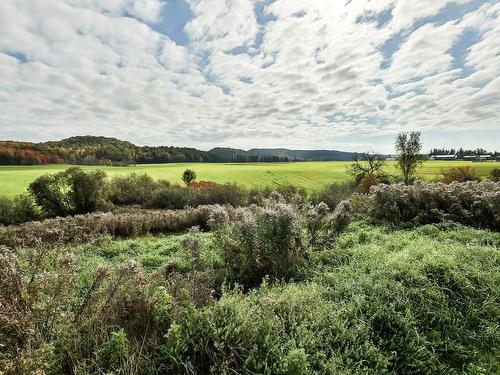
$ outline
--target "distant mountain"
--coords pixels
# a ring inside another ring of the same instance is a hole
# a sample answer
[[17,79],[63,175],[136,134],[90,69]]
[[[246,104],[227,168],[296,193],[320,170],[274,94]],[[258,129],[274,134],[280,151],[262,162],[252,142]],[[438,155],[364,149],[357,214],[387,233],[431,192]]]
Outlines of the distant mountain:
[[52,141],[39,143],[6,141],[0,141],[0,165],[26,165],[59,163],[97,165],[118,165],[179,162],[265,162],[346,160],[352,160],[355,155],[354,153],[331,150],[292,150],[283,148],[271,149],[252,149],[247,151],[233,148],[214,148],[209,151],[202,151],[194,148],[163,146],[137,146],[132,143],[113,138],[98,136],[76,136],[57,141]]
[[267,156],[271,155],[289,159],[292,160],[315,161],[351,161],[355,157],[356,153],[331,150],[293,150],[282,148],[275,149],[252,149],[247,152],[251,155]]

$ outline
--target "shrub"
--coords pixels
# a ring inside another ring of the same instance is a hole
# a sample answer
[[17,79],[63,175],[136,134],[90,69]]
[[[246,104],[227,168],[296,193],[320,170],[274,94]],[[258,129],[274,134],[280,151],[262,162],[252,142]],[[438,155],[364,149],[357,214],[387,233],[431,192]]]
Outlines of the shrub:
[[119,176],[112,178],[110,186],[110,194],[111,200],[114,204],[125,205],[130,205],[134,204],[143,205],[147,205],[147,203],[151,198],[158,185],[148,174],[142,174],[132,173],[125,176]]
[[364,174],[358,185],[357,190],[360,193],[366,194],[369,193],[371,187],[380,183],[380,181],[375,174]]
[[56,174],[39,176],[29,187],[29,191],[34,197],[38,205],[42,207],[49,216],[65,216],[75,214],[82,214],[92,212],[100,209],[107,208],[107,193],[106,174],[102,171],[94,171],[86,172],[76,166]]
[[[392,231],[358,222],[338,238],[336,246],[310,251],[303,273],[304,282],[267,282],[245,293],[239,288],[223,287],[221,293],[213,293],[214,286],[223,283],[213,277],[218,263],[211,264],[206,257],[219,255],[218,236],[205,235],[194,229],[180,241],[184,249],[178,252],[201,261],[169,272],[144,270],[136,260],[123,258],[117,263],[103,265],[95,246],[12,248],[0,247],[0,369],[6,374],[95,374],[99,373],[234,374],[403,374],[426,373],[453,374],[497,374],[500,339],[498,332],[498,248],[500,234],[455,226],[430,225],[410,231]],[[210,218],[218,224],[218,231],[243,219],[254,207],[234,209],[217,206],[212,208]],[[273,194],[273,201],[260,208],[279,213],[278,206],[288,204]],[[331,218],[331,211],[323,204],[313,209],[320,215]],[[301,224],[309,213],[291,205]],[[337,210],[341,216],[350,210],[345,202]],[[306,230],[302,228],[303,241],[307,244]],[[153,241],[142,246],[156,249]],[[169,219],[163,216],[158,223]]]
[[[218,222],[213,215],[210,220],[210,225],[215,231],[215,236],[223,254],[224,260],[229,273],[230,281],[239,283],[248,288],[259,285],[265,275],[277,279],[289,277],[293,272],[293,268],[306,258],[307,252],[303,239],[300,218],[293,206],[279,202],[268,203],[266,207],[252,206],[247,209],[239,209],[239,218],[235,221]],[[228,216],[218,215],[218,219],[227,220]]]
[[[499,305],[496,295],[498,266],[496,248],[489,246],[458,246],[454,240],[445,241],[418,236],[416,231],[387,232],[377,227],[358,226],[355,231],[346,233],[343,237],[359,238],[361,233],[368,233],[363,243],[349,244],[343,249],[326,250],[329,256],[311,272],[311,279],[306,283],[264,283],[257,289],[244,293],[240,290],[226,290],[218,302],[203,309],[186,313],[171,326],[158,352],[160,366],[171,373],[181,373],[187,368],[193,373],[214,374],[247,373],[270,374],[329,374],[498,373],[496,354],[500,345],[498,334],[497,312]],[[349,262],[328,264],[341,251],[350,254]],[[472,230],[478,236],[483,232]]]
[[320,192],[314,193],[311,197],[311,202],[314,204],[318,204],[322,202],[326,203],[333,210],[340,202],[349,198],[356,190],[356,184],[350,181],[349,182],[333,183],[324,187]]
[[182,177],[182,181],[188,186],[195,180],[196,180],[196,172],[190,169],[186,169],[183,173]]
[[122,329],[111,333],[111,335],[108,341],[104,343],[102,350],[99,354],[100,366],[102,370],[115,371],[120,371],[128,358],[129,353],[128,346],[128,342],[126,332]]
[[267,199],[263,200],[262,206],[253,205],[247,208],[240,208],[228,213],[226,209],[220,207],[212,211],[209,221],[210,226],[215,234],[216,241],[221,250],[229,277],[229,281],[240,284],[247,288],[251,288],[259,285],[264,277],[269,277],[273,279],[287,279],[295,275],[298,268],[307,259],[312,248],[331,245],[337,236],[345,229],[351,218],[352,208],[349,202],[342,202],[331,215],[327,205],[323,203],[306,209],[286,202],[281,195],[274,193]]
[[165,209],[181,209],[187,206],[190,202],[189,191],[185,188],[178,185],[163,184],[154,191],[150,200],[145,202],[144,206],[148,208]]
[[48,216],[66,216],[74,213],[75,211],[74,203],[69,192],[69,186],[70,184],[64,172],[56,174],[39,176],[35,181],[31,183],[28,190],[34,197],[37,204],[42,207],[45,212]]
[[307,198],[307,191],[303,188],[292,185],[283,185],[276,187],[269,187],[269,186],[258,188],[254,188],[249,191],[248,196],[248,202],[251,204],[261,204],[264,200],[269,199],[270,196],[275,193],[279,194],[285,202],[290,203],[296,205],[300,205],[305,203]]
[[69,179],[71,186],[70,195],[74,204],[75,213],[80,214],[84,214],[107,208],[108,192],[105,172],[100,170],[86,172],[79,168],[74,167],[69,169],[64,172]]
[[420,224],[426,224],[449,220],[476,227],[500,230],[500,184],[489,181],[478,182],[472,181],[461,183],[455,182],[450,184],[436,183],[426,183],[421,181],[412,186],[405,186],[401,184],[391,185],[378,185],[371,188],[371,215],[375,218],[395,224],[407,223]]
[[0,244],[16,247],[33,246],[41,243],[48,247],[68,243],[74,243],[93,242],[109,235],[123,237],[138,236],[153,233],[170,233],[182,231],[194,226],[206,228],[210,214],[218,206],[202,206],[178,211],[164,210],[136,210],[120,213],[96,213],[71,217],[50,219],[39,222],[25,223],[21,225],[9,227],[0,232]]
[[481,181],[481,179],[474,167],[468,166],[461,166],[457,167],[453,167],[442,171],[443,177],[441,182],[447,183],[456,182],[479,181]]
[[213,184],[209,187],[191,188],[185,193],[188,195],[188,205],[195,207],[200,205],[215,204],[228,204],[234,206],[242,206],[247,204],[246,191],[235,184],[227,184],[223,185]]
[[0,197],[0,224],[9,225],[14,224],[18,224],[29,221],[38,220],[41,216],[41,212],[30,195],[26,194],[16,196],[13,200],[5,197]]
[[492,170],[490,174],[490,179],[495,182],[500,182],[500,168],[496,168]]

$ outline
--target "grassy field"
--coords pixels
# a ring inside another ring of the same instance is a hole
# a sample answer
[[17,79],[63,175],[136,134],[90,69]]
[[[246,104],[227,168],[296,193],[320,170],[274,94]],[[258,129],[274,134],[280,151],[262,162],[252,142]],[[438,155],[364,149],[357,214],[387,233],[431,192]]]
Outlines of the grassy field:
[[[296,162],[292,163],[179,163],[129,166],[125,167],[97,166],[83,166],[85,170],[100,169],[105,170],[109,176],[122,175],[132,172],[145,173],[156,179],[164,179],[174,182],[180,182],[180,176],[186,168],[194,169],[198,176],[198,180],[207,180],[219,183],[234,182],[246,187],[276,186],[288,184],[303,187],[309,191],[314,191],[331,182],[344,180],[350,178],[345,169],[351,162]],[[41,166],[0,166],[0,195],[12,196],[24,192],[30,183],[42,174],[59,172],[69,167],[68,165],[45,165]],[[481,176],[486,176],[495,168],[500,168],[500,162],[476,163],[460,161],[426,161],[418,171],[419,177],[427,180],[439,177],[442,169],[463,165],[470,165],[475,167]],[[395,162],[389,162],[388,173],[396,173]]]

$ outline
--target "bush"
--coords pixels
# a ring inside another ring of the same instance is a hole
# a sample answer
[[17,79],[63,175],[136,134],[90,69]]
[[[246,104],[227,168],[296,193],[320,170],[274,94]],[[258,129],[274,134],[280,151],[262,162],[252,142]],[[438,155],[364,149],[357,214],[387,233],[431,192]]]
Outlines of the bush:
[[352,209],[349,202],[342,202],[331,215],[325,203],[310,208],[306,210],[293,204],[287,203],[281,195],[274,193],[268,199],[263,201],[261,206],[253,205],[247,208],[236,209],[229,213],[222,206],[212,212],[208,223],[215,234],[216,241],[221,250],[230,282],[237,283],[248,289],[259,285],[264,277],[275,279],[288,279],[295,275],[298,268],[308,258],[310,250],[316,247],[331,245],[337,236],[345,229],[351,218]]
[[496,168],[492,170],[490,174],[490,179],[495,182],[500,182],[500,168]]
[[359,182],[357,189],[359,193],[365,194],[369,193],[371,186],[377,185],[381,182],[377,177],[375,174],[366,173]]
[[[483,374],[498,373],[496,354],[500,345],[497,320],[499,303],[496,298],[498,265],[495,261],[497,250],[490,246],[458,246],[453,240],[445,241],[418,236],[415,231],[386,232],[376,227],[359,226],[355,231],[346,233],[341,239],[360,238],[361,233],[367,233],[365,243],[353,244],[327,251],[329,256],[311,272],[311,279],[306,283],[264,283],[260,287],[245,294],[239,290],[226,290],[216,304],[185,314],[171,326],[159,350],[159,365],[172,373],[182,373],[187,367],[192,373],[213,374],[247,373],[270,374],[359,374],[472,373]],[[332,265],[327,264],[342,251],[350,256],[349,261]]]
[[230,281],[238,283],[247,288],[258,286],[266,275],[276,279],[287,278],[293,273],[293,268],[307,257],[307,249],[303,240],[300,218],[293,206],[285,203],[273,202],[264,207],[252,206],[247,209],[240,209],[236,221],[230,220],[228,215],[211,215],[210,225],[213,229],[219,246],[220,246],[229,275]]
[[119,176],[112,178],[110,186],[110,196],[112,203],[120,205],[131,205],[135,204],[142,205],[147,205],[147,203],[151,198],[158,185],[149,175],[132,173],[125,176]]
[[210,187],[191,188],[186,192],[188,196],[188,205],[194,207],[201,205],[214,204],[228,204],[234,206],[242,206],[247,204],[246,191],[235,184],[227,184],[223,185],[213,184]]
[[70,168],[64,172],[71,183],[70,195],[72,199],[76,214],[84,214],[93,212],[99,210],[109,208],[108,201],[108,188],[106,180],[106,172],[99,170],[86,172],[79,168]]
[[178,185],[162,184],[154,192],[151,199],[144,205],[148,208],[163,209],[181,209],[187,206],[196,207],[201,205],[218,204],[229,204],[235,206],[246,205],[246,191],[233,184],[228,184],[224,185],[212,184],[208,187],[182,187]]
[[[183,245],[174,254],[157,242],[140,240],[103,244],[121,249],[120,259],[112,262],[100,256],[100,245],[53,247],[39,244],[32,248],[0,248],[0,370],[6,374],[96,374],[100,373],[181,374],[350,374],[408,374],[427,373],[450,374],[499,374],[498,357],[500,346],[498,331],[498,248],[500,234],[456,226],[431,225],[410,231],[392,231],[358,222],[336,239],[336,246],[309,251],[302,273],[303,282],[267,282],[245,293],[239,288],[221,287],[223,281],[214,277],[220,264],[218,235],[203,234],[194,229],[177,241]],[[168,253],[173,256],[165,267],[148,272],[133,258],[138,252],[126,252],[127,247]],[[212,207],[211,221],[218,225],[216,231],[241,220],[253,207],[236,209]],[[274,215],[285,202],[273,194],[274,200],[262,208]],[[333,218],[325,204],[311,209],[324,218]],[[174,266],[176,256],[186,256],[186,266]],[[301,223],[308,213],[292,205]],[[345,202],[338,209],[338,218],[350,210]],[[307,244],[307,231],[302,227],[302,239]],[[163,215],[155,225],[170,220]],[[51,220],[67,223],[75,218]]]
[[13,200],[5,197],[0,197],[0,224],[7,225],[18,224],[30,221],[41,219],[41,212],[30,195],[26,194],[16,196]]
[[374,218],[396,224],[406,223],[425,224],[451,220],[470,226],[500,230],[500,184],[490,181],[476,182],[472,181],[461,183],[455,182],[450,184],[436,183],[426,183],[421,181],[411,186],[405,186],[401,184],[391,185],[378,185],[371,188],[371,214]]
[[210,213],[218,208],[216,206],[202,206],[178,211],[162,210],[136,210],[120,213],[96,213],[71,217],[50,219],[39,222],[25,223],[21,225],[9,227],[0,232],[0,244],[15,247],[34,246],[41,243],[48,247],[68,243],[75,243],[93,242],[108,236],[127,237],[158,233],[168,233],[179,232],[195,226],[206,228]]
[[56,174],[39,176],[29,187],[29,191],[34,197],[37,204],[42,207],[49,216],[63,216],[88,213],[101,209],[105,209],[109,207],[107,203],[107,193],[106,174],[102,171],[94,171],[86,172],[76,166]]
[[188,190],[178,185],[173,185],[166,183],[160,186],[154,191],[150,200],[143,203],[143,205],[148,208],[163,209],[181,209],[189,205],[190,199]]
[[268,199],[271,195],[276,193],[280,195],[285,202],[290,203],[296,205],[300,205],[306,203],[307,197],[307,193],[304,188],[298,187],[291,185],[284,185],[276,187],[271,187],[269,186],[251,189],[248,194],[248,204],[262,204],[262,202]]
[[481,181],[481,179],[474,167],[468,166],[461,166],[457,167],[453,167],[442,171],[443,177],[441,182],[447,183],[456,182],[479,181]]
[[30,194],[34,197],[37,204],[42,207],[45,212],[48,216],[66,216],[75,213],[75,209],[69,189],[70,183],[63,171],[57,174],[40,176],[35,181],[30,184],[29,189]]
[[356,190],[356,183],[349,181],[347,182],[337,183],[333,183],[324,187],[322,190],[316,193],[312,194],[311,199],[312,204],[318,204],[322,202],[326,203],[333,210],[340,202],[349,198]]

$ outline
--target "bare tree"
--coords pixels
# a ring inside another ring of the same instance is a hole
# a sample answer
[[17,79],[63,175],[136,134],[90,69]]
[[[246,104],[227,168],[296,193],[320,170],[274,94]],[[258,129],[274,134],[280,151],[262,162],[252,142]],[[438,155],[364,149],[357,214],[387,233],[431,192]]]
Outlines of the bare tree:
[[408,133],[404,132],[397,135],[395,142],[395,147],[397,154],[398,167],[401,171],[403,175],[404,184],[408,185],[415,176],[417,167],[421,163],[421,159],[419,153],[422,147],[422,144],[420,139],[421,133],[417,131]]
[[362,154],[356,154],[354,158],[354,163],[348,167],[348,173],[357,178],[358,178],[367,174],[371,174],[380,177],[386,176],[386,174],[383,170],[386,164],[385,160],[378,154],[371,150],[367,152]]

